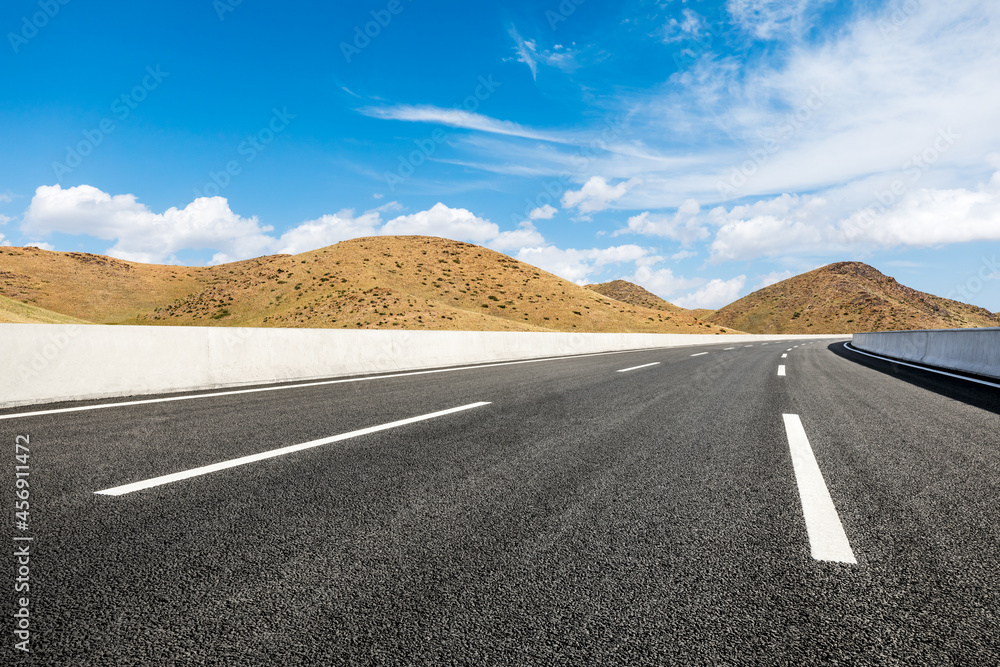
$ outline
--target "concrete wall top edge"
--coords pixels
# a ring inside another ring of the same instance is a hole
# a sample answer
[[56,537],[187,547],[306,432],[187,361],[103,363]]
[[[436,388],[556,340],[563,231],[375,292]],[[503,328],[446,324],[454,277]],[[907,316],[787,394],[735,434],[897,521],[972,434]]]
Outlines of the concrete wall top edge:
[[895,331],[882,331],[858,332],[850,335],[863,335],[876,334],[880,335],[899,334],[926,333],[962,333],[977,332],[1000,331],[1000,327],[981,327],[979,328],[966,328],[944,329],[901,330]]

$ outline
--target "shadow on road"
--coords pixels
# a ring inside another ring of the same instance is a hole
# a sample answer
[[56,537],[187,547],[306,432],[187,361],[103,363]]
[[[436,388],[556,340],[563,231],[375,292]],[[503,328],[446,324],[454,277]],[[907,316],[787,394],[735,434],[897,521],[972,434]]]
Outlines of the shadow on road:
[[866,356],[845,348],[843,342],[837,342],[828,346],[829,350],[836,355],[862,366],[894,377],[900,380],[958,401],[995,413],[1000,415],[1000,389],[979,384],[972,382],[906,366],[890,361],[886,361]]

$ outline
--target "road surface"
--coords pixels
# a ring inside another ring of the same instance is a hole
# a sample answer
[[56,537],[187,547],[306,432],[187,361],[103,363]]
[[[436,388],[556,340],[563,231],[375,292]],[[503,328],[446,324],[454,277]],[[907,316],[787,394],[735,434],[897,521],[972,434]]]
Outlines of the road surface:
[[[596,355],[234,392],[205,392],[190,398],[63,411],[104,401],[0,410],[12,471],[18,434],[29,439],[30,518],[23,530],[11,527],[14,549],[30,546],[30,592],[12,594],[11,614],[28,595],[30,654],[13,648],[19,637],[8,631],[8,653],[20,664],[458,664],[495,665],[1000,664],[1000,390],[856,355],[839,340],[714,345]],[[8,475],[8,500],[14,502],[14,474]]]

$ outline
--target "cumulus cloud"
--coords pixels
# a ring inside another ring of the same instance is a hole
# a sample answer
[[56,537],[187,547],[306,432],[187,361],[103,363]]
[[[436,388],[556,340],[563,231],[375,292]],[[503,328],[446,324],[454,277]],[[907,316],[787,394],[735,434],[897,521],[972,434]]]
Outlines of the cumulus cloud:
[[540,246],[545,243],[545,239],[537,230],[530,221],[524,221],[519,224],[519,228],[516,230],[500,232],[499,234],[488,242],[490,248],[500,251]]
[[397,217],[385,224],[379,233],[383,235],[423,235],[438,236],[477,243],[484,243],[498,236],[500,231],[496,224],[478,217],[466,209],[454,209],[438,202],[429,210]]
[[25,244],[25,247],[33,247],[45,250],[53,251],[55,249],[53,245],[49,243],[45,242],[30,242]]
[[640,263],[633,274],[624,279],[639,285],[653,293],[664,298],[692,288],[704,282],[698,279],[690,279],[675,275],[672,269],[667,267],[661,268],[655,268],[648,264]]
[[700,308],[718,309],[740,298],[746,282],[746,275],[741,275],[728,280],[713,279],[698,290],[675,299],[674,303],[682,307],[691,309]]
[[692,199],[686,201],[679,207],[674,215],[655,214],[647,211],[641,213],[628,219],[627,228],[616,230],[613,235],[617,236],[624,233],[633,233],[667,238],[679,241],[686,244],[709,237],[709,232],[703,222],[699,219],[700,207],[697,201]]
[[161,214],[156,214],[130,194],[112,196],[92,186],[84,185],[64,189],[58,185],[38,187],[24,218],[23,227],[26,233],[46,234],[52,232],[87,235],[117,242],[106,252],[121,259],[149,263],[172,261],[178,251],[190,249],[215,249],[232,257],[249,257],[266,253],[274,240],[265,234],[273,228],[260,225],[256,217],[242,218],[231,211],[224,197],[204,197],[196,199],[181,210],[173,207]]
[[902,186],[896,190],[875,191],[867,205],[847,206],[818,195],[786,195],[725,210],[722,206],[712,210],[707,219],[719,227],[710,245],[712,260],[735,260],[792,254],[827,254],[832,250],[857,252],[875,248],[928,247],[950,244],[1000,240],[1000,171],[987,182],[974,189],[958,188],[949,189],[923,188],[907,190]]
[[534,209],[529,212],[529,220],[546,219],[552,219],[557,212],[556,208],[548,204]]
[[606,178],[599,176],[592,176],[579,191],[568,190],[562,195],[562,205],[567,208],[575,207],[582,213],[595,212],[605,210],[609,204],[623,197],[635,183],[631,181],[624,181],[612,186],[608,182]]
[[182,209],[172,208],[156,214],[130,194],[111,195],[87,184],[65,189],[56,185],[38,188],[24,217],[23,232],[38,236],[54,232],[90,236],[114,242],[106,254],[128,260],[149,263],[174,263],[178,252],[190,250],[213,250],[212,265],[274,253],[297,254],[352,238],[380,235],[428,235],[481,244],[504,250],[544,245],[545,240],[530,221],[523,221],[516,230],[501,231],[499,226],[463,208],[452,208],[440,202],[427,210],[383,220],[382,214],[402,208],[395,201],[357,216],[353,210],[345,210],[300,223],[277,236],[270,234],[272,227],[260,225],[256,217],[245,218],[233,213],[224,197],[200,197]]
[[635,245],[623,245],[600,249],[563,249],[553,246],[530,248],[522,248],[516,255],[517,259],[579,284],[588,283],[588,277],[596,273],[609,264],[634,262],[648,254],[647,250]]
[[317,219],[304,222],[282,234],[276,243],[278,253],[295,254],[334,244],[347,239],[377,235],[381,221],[379,211],[371,211],[355,218],[352,210],[344,210],[332,215],[324,215]]
[[788,279],[795,275],[790,271],[787,270],[783,271],[774,271],[759,277],[759,281],[753,289],[755,291],[761,289]]

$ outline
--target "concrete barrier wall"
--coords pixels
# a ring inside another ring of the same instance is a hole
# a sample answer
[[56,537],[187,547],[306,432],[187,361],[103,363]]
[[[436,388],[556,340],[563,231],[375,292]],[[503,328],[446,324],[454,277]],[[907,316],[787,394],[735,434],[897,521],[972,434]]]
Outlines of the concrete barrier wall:
[[682,334],[617,334],[355,330],[18,324],[0,324],[0,407],[59,401],[187,391],[279,382],[621,350],[669,347],[726,341],[735,343],[825,336],[797,336]]
[[865,333],[854,334],[852,345],[862,350],[902,360],[925,364],[941,368],[966,372],[1000,379],[1000,328],[980,328],[974,329],[930,330]]

